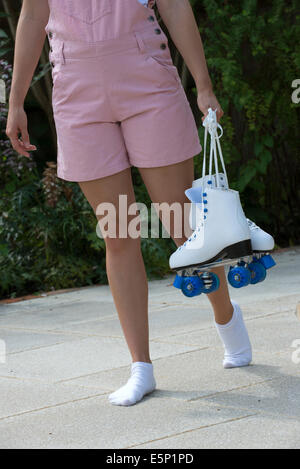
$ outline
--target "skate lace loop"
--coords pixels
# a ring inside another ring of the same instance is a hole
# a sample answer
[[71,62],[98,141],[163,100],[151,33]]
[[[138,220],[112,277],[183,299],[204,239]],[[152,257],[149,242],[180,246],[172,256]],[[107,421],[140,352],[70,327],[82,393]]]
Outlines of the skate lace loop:
[[251,230],[259,230],[259,228],[254,222],[249,219],[247,219],[248,225]]
[[[203,166],[202,169],[202,192],[205,192],[206,161],[207,138],[209,132],[211,139],[210,146],[209,169],[209,177],[208,184],[212,184],[212,166],[214,161],[215,170],[216,174],[216,187],[220,188],[221,184],[219,176],[218,161],[218,153],[219,151],[219,156],[222,166],[225,179],[225,182],[228,188],[228,181],[221,147],[220,140],[223,134],[223,130],[221,126],[217,121],[216,111],[214,111],[210,108],[209,108],[207,117],[203,120],[203,126],[205,127],[204,142]],[[222,133],[218,134],[218,129],[220,129]]]
[[[196,229],[193,233],[183,245],[183,247],[184,245],[185,247],[188,242],[191,242],[197,238],[197,233],[200,233],[201,229],[201,226],[202,228],[204,223],[202,220]],[[180,251],[181,247],[181,245],[179,248]]]

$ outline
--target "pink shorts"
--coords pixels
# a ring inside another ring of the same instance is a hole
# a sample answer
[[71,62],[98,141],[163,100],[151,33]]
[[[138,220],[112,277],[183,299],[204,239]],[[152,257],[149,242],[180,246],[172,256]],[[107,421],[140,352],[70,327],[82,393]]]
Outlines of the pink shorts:
[[178,163],[199,154],[201,148],[196,123],[176,68],[173,64],[166,36],[161,29],[150,25],[144,29],[128,33],[118,38],[98,42],[62,41],[57,39],[52,43],[51,56],[53,83],[53,109],[57,134],[58,154],[57,158],[58,164],[57,174],[60,178],[70,181],[86,181],[100,178],[114,174],[132,166],[141,167],[157,167]]

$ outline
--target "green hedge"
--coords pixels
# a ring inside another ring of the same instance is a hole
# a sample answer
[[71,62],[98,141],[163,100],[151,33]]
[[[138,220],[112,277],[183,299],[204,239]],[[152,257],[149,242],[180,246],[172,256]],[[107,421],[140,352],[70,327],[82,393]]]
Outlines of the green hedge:
[[216,93],[224,109],[223,127],[225,132],[222,144],[232,187],[240,191],[246,214],[275,235],[277,245],[286,246],[300,242],[300,194],[299,183],[300,169],[299,146],[299,105],[292,102],[292,82],[300,76],[299,32],[299,14],[297,15],[297,1],[275,0],[269,1],[245,0],[241,2],[205,0],[194,2],[204,43],[208,63]]

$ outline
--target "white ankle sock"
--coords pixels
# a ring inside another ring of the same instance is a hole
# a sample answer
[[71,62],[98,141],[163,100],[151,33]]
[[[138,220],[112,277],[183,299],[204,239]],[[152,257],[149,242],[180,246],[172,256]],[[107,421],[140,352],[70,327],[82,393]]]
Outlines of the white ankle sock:
[[229,323],[222,325],[215,323],[218,333],[224,345],[225,353],[223,364],[224,368],[231,368],[248,366],[252,360],[252,349],[248,334],[239,305],[235,302],[231,301],[232,305],[234,309],[233,316]]
[[140,362],[135,362],[131,364],[131,376],[125,385],[116,391],[109,395],[109,400],[112,404],[117,405],[128,406],[136,404],[139,401],[147,394],[151,392],[155,389],[156,385],[153,372],[153,367],[152,363]]

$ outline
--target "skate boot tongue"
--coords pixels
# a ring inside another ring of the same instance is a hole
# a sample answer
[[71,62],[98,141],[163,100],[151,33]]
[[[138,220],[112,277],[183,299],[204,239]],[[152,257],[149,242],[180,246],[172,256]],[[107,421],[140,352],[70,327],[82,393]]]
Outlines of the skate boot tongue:
[[202,192],[203,192],[201,187],[193,187],[186,190],[185,189],[185,194],[189,200],[193,203],[198,203],[198,204],[202,202]]

